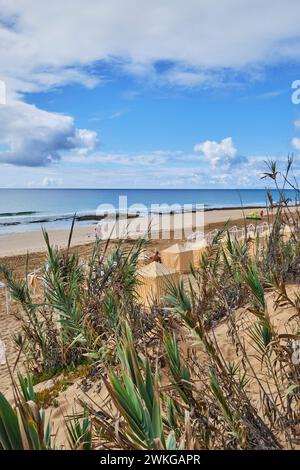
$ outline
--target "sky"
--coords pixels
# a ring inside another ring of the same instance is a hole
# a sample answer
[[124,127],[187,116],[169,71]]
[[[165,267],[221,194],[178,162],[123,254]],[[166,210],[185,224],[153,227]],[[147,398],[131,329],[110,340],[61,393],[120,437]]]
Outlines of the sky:
[[292,84],[300,78],[300,1],[293,0],[156,0],[0,0],[0,187],[135,188],[247,188],[264,187],[266,181],[260,179],[267,159],[276,159],[283,168],[288,154],[294,154],[294,175],[300,177],[300,104],[294,100]]

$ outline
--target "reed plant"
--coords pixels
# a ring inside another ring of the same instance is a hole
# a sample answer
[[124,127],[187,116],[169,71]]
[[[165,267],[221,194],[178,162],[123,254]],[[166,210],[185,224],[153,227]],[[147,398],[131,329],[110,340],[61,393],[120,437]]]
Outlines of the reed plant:
[[[107,402],[99,405],[88,399],[79,401],[80,410],[66,420],[66,432],[70,448],[79,450],[113,448],[119,449],[291,449],[300,444],[299,417],[300,363],[296,348],[300,340],[300,254],[298,188],[290,177],[293,163],[289,157],[286,169],[280,172],[275,162],[269,162],[264,178],[271,180],[278,192],[277,204],[267,189],[267,226],[270,234],[262,242],[258,235],[249,233],[245,222],[243,237],[233,237],[227,223],[216,232],[202,257],[199,270],[192,268],[188,278],[177,283],[166,281],[166,293],[161,303],[146,312],[138,299],[138,260],[145,247],[145,240],[130,243],[96,242],[89,259],[84,261],[71,249],[72,227],[67,251],[51,247],[46,231],[47,259],[43,269],[41,293],[34,297],[26,281],[18,280],[5,265],[0,266],[13,298],[19,305],[20,332],[16,338],[20,358],[24,356],[28,372],[26,378],[19,377],[19,388],[14,385],[15,401],[12,406],[0,395],[0,441],[3,448],[53,448],[49,429],[45,425],[37,403],[31,379],[32,374],[52,371],[56,373],[71,365],[77,367],[83,360],[99,370],[98,376],[108,395]],[[292,312],[284,332],[280,330],[269,310],[270,301],[273,309],[290,308]],[[296,194],[295,207],[291,208],[284,191],[287,187],[293,188]],[[227,359],[223,346],[226,337],[226,346],[235,353]],[[287,285],[292,282],[294,288],[292,294]]]

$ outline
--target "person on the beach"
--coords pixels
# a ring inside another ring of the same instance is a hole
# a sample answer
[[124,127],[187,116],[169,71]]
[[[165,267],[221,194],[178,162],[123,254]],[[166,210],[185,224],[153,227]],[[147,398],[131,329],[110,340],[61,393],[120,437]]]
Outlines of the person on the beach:
[[151,256],[150,256],[149,260],[152,261],[158,262],[161,263],[161,257],[158,250],[156,249],[155,253]]
[[264,215],[264,211],[262,209],[260,212],[260,216],[263,217]]

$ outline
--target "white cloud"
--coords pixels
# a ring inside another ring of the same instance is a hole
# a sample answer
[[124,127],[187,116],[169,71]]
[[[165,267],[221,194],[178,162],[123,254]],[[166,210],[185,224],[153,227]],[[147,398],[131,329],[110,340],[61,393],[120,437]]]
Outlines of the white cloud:
[[34,181],[29,181],[26,185],[27,187],[32,188],[55,188],[62,185],[62,179],[60,178],[48,176],[45,176],[42,180]]
[[43,178],[42,183],[42,187],[46,187],[47,188],[52,187],[56,187],[60,185],[61,184],[61,180],[60,179],[47,176]]
[[45,166],[55,162],[59,161],[62,155],[65,151],[74,150],[82,154],[86,154],[95,148],[97,137],[95,132],[84,129],[76,129],[73,118],[69,116],[54,113],[50,113],[28,104],[18,101],[4,106],[0,106],[0,163],[7,163],[15,165],[36,166]]
[[70,163],[82,163],[91,164],[95,163],[110,164],[129,166],[154,166],[164,165],[168,163],[181,162],[185,163],[190,162],[199,163],[198,158],[193,154],[189,155],[179,150],[175,151],[169,150],[155,150],[147,152],[142,152],[134,154],[120,153],[109,153],[101,152],[90,155],[85,155],[79,152],[75,153],[71,153],[64,158],[64,161]]
[[[89,161],[93,156],[80,160],[80,171],[76,162],[69,161],[46,169],[41,167],[15,167],[5,164],[1,165],[0,178],[0,187],[22,187],[30,185],[32,187],[41,187],[45,178],[52,178],[52,182],[56,181],[58,186],[69,188],[113,188],[125,188],[129,187],[146,188],[203,188],[207,187],[226,188],[236,188],[240,187],[251,188],[264,187],[267,181],[259,179],[266,170],[265,156],[249,156],[248,161],[241,166],[234,166],[217,171],[218,169],[213,170],[204,158],[200,159],[198,154],[187,155],[182,152],[172,154],[164,158],[172,160],[172,165],[166,163],[161,154],[162,162],[153,164],[136,163],[140,160],[140,155],[113,154],[109,155],[115,164],[102,162],[101,166]],[[286,164],[286,157],[272,156],[268,156],[277,160],[280,168],[284,168]],[[295,177],[299,176],[300,168],[295,159]]]
[[[163,77],[163,81],[186,86],[198,85],[208,81],[211,75],[215,84],[216,70],[232,70],[248,73],[253,66],[255,71],[264,64],[272,64],[286,59],[300,60],[299,35],[300,3],[296,0],[263,0],[224,0],[220,2],[213,0],[164,0],[125,0],[91,0],[83,5],[82,0],[39,0],[0,0],[1,19],[0,32],[0,77],[6,80],[11,91],[23,92],[40,90],[70,82],[79,82],[91,87],[96,85],[102,77],[85,68],[100,61],[110,62],[117,67],[121,66],[129,73],[142,77],[152,76],[155,80]],[[165,67],[156,67],[161,61]]]
[[297,119],[294,123],[294,125],[296,128],[300,128],[300,119]]
[[210,163],[213,169],[222,168],[228,167],[228,168],[246,163],[247,161],[246,157],[238,155],[237,150],[234,146],[233,141],[231,137],[223,138],[220,143],[213,141],[207,140],[194,146],[194,152],[201,152],[204,156]]
[[290,90],[284,89],[277,89],[279,90],[268,91],[270,92],[261,93],[256,95],[256,98],[264,100],[266,100],[270,99],[275,98],[285,93]]
[[74,135],[69,137],[69,142],[71,147],[78,150],[78,154],[82,155],[86,155],[93,151],[95,148],[98,140],[96,132],[86,129],[75,129]]
[[291,143],[294,149],[299,151],[300,149],[300,138],[295,138],[297,137],[293,138]]
[[[293,137],[291,141],[291,145],[298,153],[300,150],[300,138],[298,137]],[[294,125],[297,130],[300,129],[300,119],[296,119],[298,120],[294,121]]]
[[[80,0],[0,0],[0,80],[5,81],[7,92],[7,107],[0,107],[0,161],[16,165],[43,166],[56,162],[66,153],[72,149],[75,158],[86,158],[93,152],[97,139],[96,134],[88,129],[76,129],[73,117],[46,112],[24,103],[27,92],[45,91],[71,83],[79,83],[91,88],[106,80],[102,66],[108,64],[116,70],[153,83],[186,87],[218,85],[234,82],[240,74],[249,74],[256,79],[261,78],[264,66],[290,60],[299,61],[300,57],[299,20],[300,16],[300,2],[296,0],[243,0],[224,0],[220,2],[213,0],[163,0],[101,0],[90,0],[84,3]],[[243,161],[243,157],[230,154],[230,148],[224,149],[224,143],[208,142],[205,148],[213,165],[233,165]],[[128,100],[135,96],[136,90],[126,92]],[[144,161],[150,161],[155,157],[144,155]],[[163,157],[159,155],[154,161],[160,161]]]

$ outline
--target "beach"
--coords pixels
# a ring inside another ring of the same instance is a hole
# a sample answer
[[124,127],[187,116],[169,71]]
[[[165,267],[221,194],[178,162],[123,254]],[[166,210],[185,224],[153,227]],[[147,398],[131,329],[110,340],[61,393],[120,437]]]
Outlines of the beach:
[[[168,239],[168,233],[175,231],[177,239],[183,239],[194,231],[199,231],[203,230],[203,225],[206,232],[220,226],[229,220],[229,225],[237,224],[243,225],[243,214],[257,209],[254,208],[245,210],[238,208],[232,209],[218,209],[202,212],[186,214],[168,214],[156,215],[152,214],[147,217],[141,217],[134,219],[122,221],[122,226],[128,228],[128,236],[131,237],[143,236],[147,234],[150,222],[153,233],[151,238],[161,238]],[[39,252],[43,252],[46,248],[43,236],[42,230],[34,230],[36,231],[0,234],[0,258],[29,253],[33,254]],[[95,233],[96,223],[92,223],[89,225],[81,226],[75,224],[72,240],[72,246],[80,246],[93,243],[96,237]],[[51,244],[56,245],[63,248],[67,246],[69,233],[69,227],[64,229],[52,230],[48,231]],[[107,230],[105,234],[109,236],[114,227],[114,222],[108,222],[106,225]]]
[[[207,234],[212,231],[221,227],[226,223],[229,228],[234,226],[243,227],[245,223],[244,215],[257,209],[249,209],[236,208],[228,209],[209,210],[203,213],[179,214],[158,214],[151,216],[152,232],[147,249],[148,253],[153,253],[156,249],[161,251],[174,243],[174,239],[186,240],[188,234],[196,231]],[[79,368],[76,373],[68,375],[66,379],[62,375],[42,381],[35,386],[35,391],[47,394],[56,387],[60,387],[60,380],[67,383],[60,391],[52,404],[46,410],[46,417],[51,420],[52,425],[56,432],[56,443],[64,448],[68,448],[69,444],[64,427],[65,417],[71,415],[75,402],[78,406],[80,399],[101,406],[109,400],[109,395],[106,387],[103,383],[100,389],[94,381],[86,392],[84,388],[85,379],[81,380]],[[24,279],[26,263],[29,272],[38,269],[44,264],[46,255],[46,245],[41,231],[28,232],[0,235],[0,262],[4,262],[13,272],[18,279]],[[16,317],[21,311],[17,303],[9,301],[9,311],[7,312],[5,293],[1,288],[0,295],[0,339],[5,345],[6,358],[9,368],[4,364],[0,364],[0,391],[12,402],[11,373],[15,376],[18,371],[25,375],[22,353],[19,357],[13,338],[20,332],[20,324]],[[95,239],[95,222],[83,227],[75,224],[70,252],[78,253],[82,260],[87,260],[91,254]],[[236,348],[228,339],[228,324],[222,320],[215,329],[215,336],[226,360],[233,361],[237,358]],[[128,239],[124,243],[133,244],[135,239],[148,231],[149,217],[139,217],[134,219],[122,220],[120,230],[127,226]],[[294,311],[289,308],[274,308],[274,295],[268,294],[268,309],[276,326],[284,333]],[[63,249],[67,247],[69,235],[69,229],[49,230],[50,244]],[[235,314],[240,324],[242,333],[247,338],[248,330],[251,326],[253,319],[249,317],[247,309],[241,308]],[[186,336],[187,332],[179,329],[179,343],[182,351],[188,351],[192,346]],[[250,341],[247,345],[247,353],[253,367],[257,368],[257,360]],[[246,220],[247,226],[254,224],[260,224],[272,219],[264,210],[264,216],[259,220]],[[181,278],[186,288],[192,280],[191,274],[185,274]],[[259,391],[254,384],[249,391],[254,400],[259,396]],[[205,363],[206,357],[200,349],[197,353],[199,360]],[[288,286],[288,291],[294,295],[294,286]],[[114,227],[114,223],[110,221],[108,226],[110,230]],[[36,302],[39,298],[39,289],[36,294]],[[182,233],[182,224],[184,229]]]
[[[160,251],[174,244],[174,240],[185,240],[191,231],[207,233],[221,227],[227,222],[229,228],[233,226],[243,227],[245,223],[244,214],[256,209],[255,208],[245,211],[241,208],[227,209],[210,210],[199,214],[193,213],[188,216],[184,214],[158,214],[150,217],[153,228],[147,249],[148,253],[153,253],[156,249]],[[18,279],[24,279],[25,267],[27,262],[29,272],[40,268],[45,261],[46,247],[42,231],[36,231],[29,232],[0,235],[0,261],[6,264],[14,273]],[[6,357],[12,371],[18,356],[13,337],[20,331],[20,325],[16,317],[21,309],[16,302],[9,302],[9,314],[7,310],[5,292],[1,288],[0,295],[0,338],[5,345]],[[89,259],[96,238],[95,233],[96,223],[84,226],[75,226],[72,239],[71,252],[77,252],[82,260]],[[61,423],[63,411],[70,414],[75,396],[85,398],[76,381],[59,398],[59,408],[51,410],[52,419],[58,427]],[[128,229],[128,239],[125,243],[133,243],[133,240],[147,232],[149,220],[146,216],[122,221]],[[69,235],[69,229],[49,230],[49,237],[51,245],[56,246],[63,249],[67,247]],[[11,376],[6,364],[0,364],[0,391],[11,400]],[[235,356],[227,344],[225,326],[220,326],[218,334],[224,353]],[[247,225],[258,224],[268,221],[266,212],[260,221],[247,220]],[[93,387],[89,393],[93,400],[99,400],[99,393]],[[14,374],[19,371],[25,374],[21,356]],[[60,431],[58,440],[62,445],[67,445],[64,433]],[[54,382],[50,380],[40,386],[43,387],[52,386]],[[284,317],[284,321],[290,315],[289,310]],[[115,225],[109,222],[109,231]],[[188,276],[183,276],[184,282],[188,282]],[[182,223],[186,230],[182,232]],[[104,388],[101,393],[107,393]]]
[[[229,460],[248,451],[261,452],[273,450],[276,461],[281,450],[300,450],[300,81],[297,77],[300,54],[299,30],[300,2],[245,2],[242,9],[236,0],[225,0],[217,5],[210,1],[106,0],[85,2],[66,0],[46,2],[1,0],[0,38],[0,235],[0,450],[30,450],[21,456],[32,461],[31,450],[54,450],[54,459],[59,458],[57,450],[76,451],[76,462],[120,464],[133,468],[135,463],[155,464],[202,463],[202,452],[228,450]],[[72,460],[74,455],[67,451],[63,457]],[[43,463],[44,452],[35,457]]]
[[[174,243],[174,236],[178,240],[186,239],[186,235],[192,230],[208,232],[220,227],[227,222],[229,227],[235,225],[244,226],[243,209],[237,209],[223,209],[213,210],[187,216],[183,214],[166,214],[151,216],[153,230],[148,248],[150,252],[156,249],[161,250]],[[6,262],[18,277],[24,276],[25,268],[27,261],[29,271],[39,269],[45,260],[46,246],[42,231],[35,231],[30,232],[5,234],[0,235],[0,262]],[[0,338],[5,342],[8,361],[12,365],[16,357],[15,349],[12,337],[18,330],[18,323],[13,314],[17,313],[18,308],[13,302],[10,306],[10,315],[6,313],[5,293],[0,291]],[[86,258],[90,255],[95,239],[95,223],[83,227],[75,225],[72,240],[72,250],[78,252],[82,258]],[[149,219],[145,217],[138,218],[123,222],[128,226],[128,239],[134,239],[148,232]],[[49,238],[52,245],[66,249],[69,236],[69,228],[59,230],[49,230]],[[0,365],[0,391],[9,390],[11,381],[6,365]],[[203,222],[204,226],[192,226],[195,221],[201,224]],[[110,231],[115,225],[110,221]],[[183,223],[186,232],[181,231]]]
[[[28,267],[29,271],[40,268],[45,259],[46,247],[42,231],[35,230],[31,232],[4,234],[0,235],[0,262],[4,262],[10,266],[18,277],[23,277],[28,253]],[[185,234],[181,232],[181,226],[184,222],[188,234],[195,219],[195,213],[193,218],[185,217],[185,221],[182,214],[164,215],[151,216],[153,231],[152,235],[156,238],[150,242],[149,251],[156,249],[162,250],[174,243],[174,234],[183,239]],[[17,313],[18,307],[13,302],[10,306],[10,312],[7,316],[5,297],[5,293],[0,291],[0,338],[5,342],[7,357],[11,366],[14,362],[16,357],[15,349],[12,337],[18,330],[18,323],[13,314]],[[208,211],[198,217],[198,221],[204,221],[204,228],[206,232],[219,227],[228,220],[230,225],[243,224],[243,209],[225,209]],[[92,223],[83,227],[75,225],[72,240],[72,250],[76,251],[84,258],[90,255],[95,238],[95,224]],[[149,219],[144,217],[128,220],[128,238],[135,238],[143,234],[147,234]],[[49,230],[50,243],[61,248],[66,248],[69,235],[69,229],[61,229],[59,230]],[[11,381],[6,365],[0,365],[0,391],[9,390]],[[203,227],[197,226],[193,230],[201,230]],[[110,221],[110,229],[115,225]],[[167,228],[171,228],[170,237]],[[139,233],[136,232],[139,227]],[[160,238],[156,237],[157,233]]]

